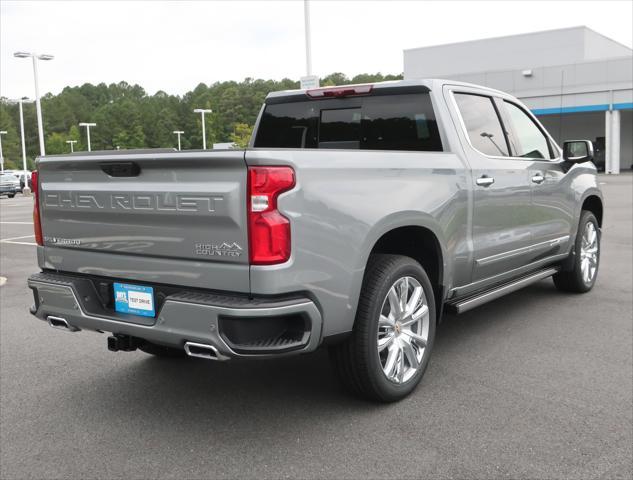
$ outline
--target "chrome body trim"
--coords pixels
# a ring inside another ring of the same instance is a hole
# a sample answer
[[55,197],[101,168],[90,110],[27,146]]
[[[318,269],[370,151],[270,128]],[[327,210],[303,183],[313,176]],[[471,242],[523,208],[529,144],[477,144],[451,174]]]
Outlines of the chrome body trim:
[[476,281],[466,285],[452,288],[449,292],[446,300],[450,302],[457,297],[465,298],[472,294],[497,284],[512,280],[540,268],[546,268],[569,257],[569,251],[544,258],[518,268]]
[[569,241],[570,235],[560,237],[517,249],[483,258],[476,260],[477,265],[485,265],[506,259],[515,256],[524,254],[528,252],[535,251],[544,250],[560,245]]
[[528,276],[503,285],[475,296],[454,303],[450,305],[457,313],[462,313],[488,302],[520,289],[528,285],[536,282],[553,275],[558,272],[558,268],[548,268],[547,270],[540,271]]
[[477,185],[486,187],[491,185],[494,184],[495,180],[493,177],[489,177],[485,176],[477,179],[476,182]]
[[69,324],[65,318],[50,315],[46,317],[47,324],[53,328],[68,332],[76,332],[80,331],[80,329]]
[[[206,359],[211,360],[224,361],[229,359],[229,357],[222,355],[215,346],[203,344],[191,342],[185,342],[184,349],[188,356]],[[207,351],[209,353],[204,353],[199,351]],[[196,349],[200,350],[196,353]],[[194,349],[192,352],[192,346]]]

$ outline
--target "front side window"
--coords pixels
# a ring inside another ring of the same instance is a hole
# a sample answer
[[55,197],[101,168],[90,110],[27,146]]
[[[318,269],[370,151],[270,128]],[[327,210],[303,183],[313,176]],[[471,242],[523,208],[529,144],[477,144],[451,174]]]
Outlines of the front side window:
[[547,138],[534,122],[521,108],[514,104],[507,101],[503,101],[512,127],[512,132],[509,137],[514,156],[516,156],[533,159],[550,159],[554,158]]
[[485,155],[494,156],[509,156],[508,148],[500,120],[493,102],[492,98],[485,96],[473,94],[455,93],[454,96],[466,128],[471,143],[474,148]]

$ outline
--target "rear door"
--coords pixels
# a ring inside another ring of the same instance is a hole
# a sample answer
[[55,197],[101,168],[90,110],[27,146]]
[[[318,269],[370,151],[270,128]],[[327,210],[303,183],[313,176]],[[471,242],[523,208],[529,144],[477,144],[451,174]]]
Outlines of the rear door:
[[47,157],[40,160],[40,196],[46,261],[48,268],[132,279],[149,280],[210,288],[249,291],[248,246],[246,220],[246,169],[243,150],[216,152],[173,152]]
[[459,131],[467,158],[472,170],[473,194],[472,236],[474,257],[472,282],[480,282],[525,265],[528,260],[532,237],[530,223],[531,198],[528,162],[510,157],[510,150],[505,134],[496,99],[483,90],[456,88],[448,92],[457,121]]

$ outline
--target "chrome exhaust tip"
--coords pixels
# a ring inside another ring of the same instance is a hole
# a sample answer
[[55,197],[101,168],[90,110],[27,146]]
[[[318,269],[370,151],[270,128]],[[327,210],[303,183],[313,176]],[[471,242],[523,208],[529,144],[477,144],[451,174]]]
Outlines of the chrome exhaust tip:
[[51,316],[47,316],[47,321],[49,325],[53,328],[63,330],[69,332],[75,332],[80,331],[80,329],[69,324],[67,320],[61,317]]
[[219,361],[228,360],[228,358],[220,353],[217,348],[211,345],[191,342],[185,342],[184,349],[187,355],[193,357],[201,358],[209,360],[215,360]]

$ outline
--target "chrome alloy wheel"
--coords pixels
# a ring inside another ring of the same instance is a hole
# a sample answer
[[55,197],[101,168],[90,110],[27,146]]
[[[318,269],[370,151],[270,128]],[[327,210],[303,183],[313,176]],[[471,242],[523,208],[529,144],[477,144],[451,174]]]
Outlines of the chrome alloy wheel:
[[582,278],[586,284],[590,284],[595,277],[598,266],[598,250],[599,246],[598,241],[598,234],[594,223],[590,221],[586,223],[581,240],[580,263]]
[[387,379],[397,384],[404,383],[413,377],[419,369],[428,342],[430,315],[427,300],[422,286],[419,281],[412,277],[408,276],[399,279],[392,285],[383,301],[378,327],[377,346],[380,364]]

